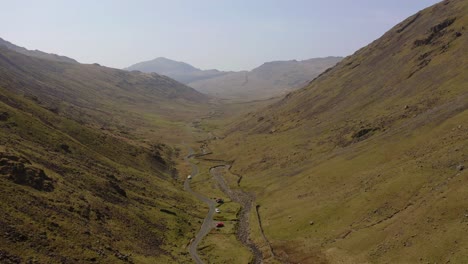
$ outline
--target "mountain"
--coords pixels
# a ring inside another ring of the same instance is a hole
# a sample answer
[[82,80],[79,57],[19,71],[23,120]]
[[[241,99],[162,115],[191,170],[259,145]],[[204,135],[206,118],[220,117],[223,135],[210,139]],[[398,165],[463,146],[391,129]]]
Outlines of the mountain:
[[200,79],[207,79],[226,74],[226,72],[215,70],[201,70],[183,62],[178,62],[166,58],[160,57],[153,60],[138,63],[126,68],[126,70],[133,71],[139,71],[147,73],[156,73],[168,76],[180,82],[187,84]]
[[[104,67],[94,64],[90,65],[56,62],[28,56],[0,47],[0,86],[13,92],[35,97],[44,105],[80,122],[87,123],[94,123],[98,119],[101,124],[122,128],[126,122],[152,122],[150,116],[157,119],[166,118],[170,115],[172,120],[189,115],[193,108],[202,102],[207,102],[208,98],[204,95],[189,87],[167,77],[152,73],[131,72]],[[130,118],[131,114],[136,117]],[[174,111],[175,107],[179,111]]]
[[[467,171],[468,157],[468,52],[468,1],[452,0],[442,2],[419,12],[392,28],[380,38],[315,77],[303,87],[271,100],[236,102],[214,100],[186,85],[163,75],[42,59],[0,46],[0,221],[0,263],[189,263],[194,253],[208,263],[468,263]],[[297,61],[268,63],[250,72],[235,73],[267,83],[274,79],[283,84],[300,85],[295,74],[275,77],[293,66],[298,75],[303,71]],[[220,221],[224,227],[212,228]]]
[[289,91],[302,87],[318,75],[341,60],[341,57],[327,57],[325,58],[317,58],[300,61],[295,60],[267,62],[251,71],[229,72],[224,72],[216,70],[201,70],[183,62],[178,62],[163,58],[157,58],[150,61],[138,63],[125,69],[130,71],[135,70],[145,72],[153,72],[171,77],[196,89],[201,92],[206,94],[223,98],[240,99],[265,99],[283,94]]
[[465,237],[468,220],[467,202],[468,125],[468,1],[452,0],[442,2],[419,12],[400,23],[372,43],[346,58],[301,89],[289,93],[280,100],[260,110],[250,112],[231,124],[221,123],[214,139],[208,145],[213,153],[205,158],[212,160],[232,160],[232,175],[242,176],[233,186],[251,193],[257,210],[251,213],[252,229],[251,238],[259,245],[266,260],[293,263],[467,263],[468,241]]
[[23,55],[5,47],[0,47],[0,184],[2,191],[0,195],[2,216],[0,220],[0,263],[154,263],[187,262],[191,259],[186,253],[185,246],[198,230],[190,223],[203,220],[202,208],[189,194],[182,191],[182,183],[178,178],[179,148],[172,142],[180,142],[194,132],[187,128],[181,129],[181,123],[188,122],[205,110],[199,104],[206,104],[209,99],[195,90],[167,77],[156,74],[135,73],[93,65],[60,62]]
[[9,42],[1,38],[0,39],[0,46],[2,46],[14,51],[28,56],[55,61],[61,62],[74,63],[78,63],[77,61],[68,57],[47,53],[37,50],[29,50],[23,47],[20,47]]
[[333,66],[341,60],[341,57],[327,57],[325,58],[317,58],[300,61],[293,60],[289,61],[281,61],[267,62],[251,71],[235,72],[207,79],[203,79],[188,83],[188,85],[203,93],[224,98],[239,99],[265,99],[283,94],[302,87],[325,70]]

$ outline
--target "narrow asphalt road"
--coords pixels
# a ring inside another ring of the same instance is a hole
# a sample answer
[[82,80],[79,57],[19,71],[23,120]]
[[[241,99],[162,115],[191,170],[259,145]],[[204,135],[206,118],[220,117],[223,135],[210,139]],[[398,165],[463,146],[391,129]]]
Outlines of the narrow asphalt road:
[[[191,180],[187,178],[184,183],[184,189],[193,195],[199,200],[205,203],[209,206],[209,211],[203,222],[201,227],[199,231],[195,237],[191,242],[189,246],[189,252],[193,260],[198,264],[203,264],[204,262],[200,258],[198,254],[197,249],[198,245],[201,241],[210,231],[214,226],[213,222],[213,218],[215,211],[216,205],[215,201],[204,196],[198,193],[193,191],[190,186],[190,182]],[[189,148],[189,155],[185,158],[186,162],[190,163],[192,170],[192,179],[199,173],[198,166],[190,162],[190,157],[193,156],[194,152],[192,148]]]

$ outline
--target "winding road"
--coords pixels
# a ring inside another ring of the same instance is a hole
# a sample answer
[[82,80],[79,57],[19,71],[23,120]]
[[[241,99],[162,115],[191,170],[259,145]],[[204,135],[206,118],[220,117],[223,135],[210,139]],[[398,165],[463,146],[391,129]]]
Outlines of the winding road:
[[[249,215],[252,205],[253,197],[249,194],[240,190],[231,190],[229,186],[224,179],[222,175],[222,169],[229,169],[229,165],[220,165],[210,169],[210,173],[218,183],[220,189],[234,201],[241,205],[241,209],[238,215],[239,217],[239,223],[237,233],[237,237],[239,241],[249,248],[253,255],[255,264],[259,264],[263,262],[263,256],[261,250],[249,238]],[[199,231],[195,237],[191,242],[189,246],[189,252],[193,260],[198,264],[203,264],[203,262],[200,258],[197,251],[198,245],[201,241],[210,231],[214,227],[213,218],[216,206],[216,202],[192,190],[190,184],[191,180],[187,178],[184,183],[184,189],[193,195],[199,200],[205,203],[209,206],[209,211],[205,218]],[[189,147],[189,155],[186,156],[185,160],[191,165],[192,171],[192,179],[200,172],[197,165],[190,162],[190,158],[195,156],[193,149]]]
[[[189,246],[189,252],[193,260],[198,264],[203,264],[204,262],[200,258],[198,254],[197,249],[198,245],[201,241],[210,231],[214,226],[213,222],[213,218],[215,211],[216,205],[215,201],[204,196],[198,193],[193,191],[190,186],[190,179],[186,179],[184,183],[184,189],[188,192],[195,196],[196,198],[205,203],[209,206],[209,211],[203,222],[203,223],[199,231],[195,237],[191,242]],[[192,171],[192,178],[196,176],[199,173],[198,166],[194,164],[189,161],[190,157],[194,155],[194,151],[191,147],[189,150],[189,155],[184,159],[191,165]]]

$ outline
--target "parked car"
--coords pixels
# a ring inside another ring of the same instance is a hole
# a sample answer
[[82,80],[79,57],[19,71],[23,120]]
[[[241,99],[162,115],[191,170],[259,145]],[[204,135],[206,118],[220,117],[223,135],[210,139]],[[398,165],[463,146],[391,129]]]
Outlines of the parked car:
[[187,176],[188,179],[192,179],[192,176],[190,175]]
[[216,213],[220,213],[221,212],[219,208],[216,208],[215,211]]
[[224,203],[224,200],[220,198],[218,198],[217,197],[216,202],[220,204]]
[[219,227],[224,227],[224,223],[222,222],[218,222],[216,225],[216,227],[221,228]]

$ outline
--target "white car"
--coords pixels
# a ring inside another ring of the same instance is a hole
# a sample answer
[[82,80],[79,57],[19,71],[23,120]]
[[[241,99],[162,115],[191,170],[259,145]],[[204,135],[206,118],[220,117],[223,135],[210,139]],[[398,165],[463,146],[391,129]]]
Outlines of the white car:
[[216,213],[220,213],[221,212],[219,208],[216,208],[215,211]]
[[190,175],[187,176],[188,179],[192,179],[192,176]]

